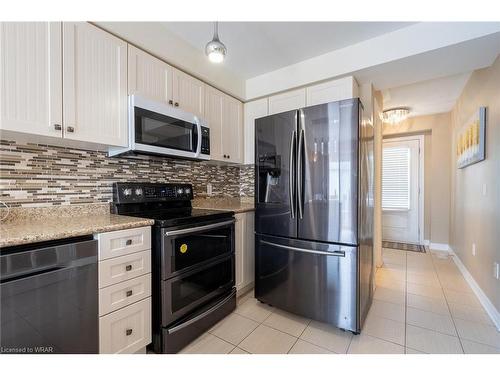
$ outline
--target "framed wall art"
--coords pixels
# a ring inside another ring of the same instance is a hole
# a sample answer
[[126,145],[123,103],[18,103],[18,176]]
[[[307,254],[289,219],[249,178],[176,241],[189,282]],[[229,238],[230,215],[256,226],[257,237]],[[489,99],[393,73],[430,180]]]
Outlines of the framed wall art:
[[457,166],[460,169],[481,161],[485,159],[485,147],[486,125],[486,107],[480,107],[478,111],[465,123],[458,133],[456,146]]

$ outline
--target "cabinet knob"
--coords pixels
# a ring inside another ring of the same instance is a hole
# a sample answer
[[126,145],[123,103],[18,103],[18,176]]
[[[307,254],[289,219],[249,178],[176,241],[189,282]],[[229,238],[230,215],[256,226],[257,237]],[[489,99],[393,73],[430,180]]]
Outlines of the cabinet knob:
[[133,292],[132,290],[128,290],[127,292],[126,290],[126,296],[128,297],[132,296]]
[[66,128],[67,132],[73,133],[75,129],[73,128],[75,127],[69,126],[67,127]]
[[126,246],[128,246],[132,245],[132,239],[127,239],[126,242]]
[[174,106],[177,107],[179,106],[179,103],[177,102],[175,102]]
[[133,330],[131,329],[127,329],[126,331],[126,335],[129,336],[132,334]]
[[62,130],[62,126],[59,124],[54,124],[54,129],[58,131]]
[[125,267],[126,271],[131,271],[132,269],[132,265],[128,265]]
[[168,104],[173,105],[173,100],[169,100],[168,103]]

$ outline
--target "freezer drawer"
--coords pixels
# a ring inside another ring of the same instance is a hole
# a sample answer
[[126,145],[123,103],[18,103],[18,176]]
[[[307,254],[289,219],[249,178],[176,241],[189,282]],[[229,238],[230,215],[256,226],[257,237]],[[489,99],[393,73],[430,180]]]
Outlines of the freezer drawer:
[[267,236],[256,235],[256,276],[255,297],[260,301],[290,312],[316,320],[322,321],[347,330],[359,331],[357,307],[357,261],[358,247],[344,246]]

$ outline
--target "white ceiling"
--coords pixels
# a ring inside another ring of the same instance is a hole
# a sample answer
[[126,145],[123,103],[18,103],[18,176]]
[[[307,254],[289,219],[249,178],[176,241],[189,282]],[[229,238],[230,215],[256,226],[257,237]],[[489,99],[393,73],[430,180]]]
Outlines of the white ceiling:
[[[228,48],[228,55],[223,65],[244,79],[250,78],[329,52],[352,45],[414,24],[407,22],[220,22],[219,27],[219,36],[221,40]],[[213,32],[213,22],[166,22],[162,25],[199,51],[204,51],[206,43],[211,40]]]
[[430,114],[447,112],[451,110],[462,91],[469,78],[471,73],[465,73],[411,84],[382,90],[384,109],[405,106],[410,106],[410,117]]

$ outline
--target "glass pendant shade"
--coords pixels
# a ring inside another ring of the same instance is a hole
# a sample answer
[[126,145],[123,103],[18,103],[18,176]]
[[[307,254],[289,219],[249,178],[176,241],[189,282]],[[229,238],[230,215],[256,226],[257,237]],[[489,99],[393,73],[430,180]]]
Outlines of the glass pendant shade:
[[224,59],[227,53],[226,46],[219,40],[218,31],[218,24],[216,21],[214,24],[214,32],[213,39],[207,44],[205,48],[205,52],[211,62],[216,63],[221,63]]

